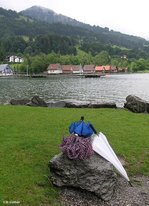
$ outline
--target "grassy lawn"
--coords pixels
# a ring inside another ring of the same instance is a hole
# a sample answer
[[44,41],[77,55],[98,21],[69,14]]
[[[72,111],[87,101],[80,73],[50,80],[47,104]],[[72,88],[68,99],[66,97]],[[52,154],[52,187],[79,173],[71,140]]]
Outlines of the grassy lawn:
[[97,131],[102,131],[107,137],[116,154],[125,159],[126,163],[126,169],[129,176],[142,174],[145,175],[149,175],[149,115],[145,114],[136,114],[125,110],[115,109],[76,109],[40,108],[12,106],[0,106],[0,205],[3,205],[3,201],[18,201],[21,203],[12,205],[30,206],[49,205],[54,206],[59,205],[59,200],[58,191],[48,182],[48,162],[53,156],[59,152],[59,147],[63,134],[68,136],[68,127],[71,122],[79,120],[81,115],[85,115],[85,120],[89,121],[93,124]]

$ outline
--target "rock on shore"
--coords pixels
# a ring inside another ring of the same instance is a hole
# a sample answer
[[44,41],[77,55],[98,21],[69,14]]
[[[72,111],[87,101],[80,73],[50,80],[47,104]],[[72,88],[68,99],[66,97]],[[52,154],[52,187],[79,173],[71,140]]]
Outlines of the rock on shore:
[[38,96],[37,95],[35,96],[30,100],[28,99],[21,99],[15,100],[17,99],[11,99],[10,102],[11,105],[21,105],[30,106],[34,106],[47,107],[48,106],[46,102]]
[[132,95],[128,95],[126,98],[126,103],[124,104],[124,108],[126,108],[133,112],[138,113],[149,113],[149,102],[146,101],[136,96]]
[[27,99],[21,99],[15,100],[17,99],[11,99],[10,102],[11,105],[18,105],[35,106],[46,107],[53,108],[57,107],[62,108],[117,108],[116,103],[98,102],[95,101],[91,103],[92,102],[87,101],[83,102],[83,101],[72,100],[68,100],[52,101],[53,100],[46,102],[43,99],[36,95],[31,100]]
[[117,108],[116,103],[112,103],[104,102],[103,103],[94,101],[95,102],[90,103],[92,102],[86,101],[85,102],[74,100],[62,100],[60,101],[51,101],[47,102],[49,108],[50,107],[59,107],[74,108]]

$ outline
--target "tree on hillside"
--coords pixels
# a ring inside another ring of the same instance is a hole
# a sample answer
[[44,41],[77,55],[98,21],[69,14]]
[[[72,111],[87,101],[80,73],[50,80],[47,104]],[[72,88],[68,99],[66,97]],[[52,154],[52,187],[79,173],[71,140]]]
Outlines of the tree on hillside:
[[92,53],[87,53],[83,52],[85,53],[79,53],[77,56],[79,64],[83,65],[82,66],[86,64],[86,65],[91,64],[93,64],[94,63],[93,58],[91,54]]
[[108,53],[109,52],[103,51],[101,52],[94,57],[94,61],[96,65],[105,65],[110,64],[110,57]]
[[140,71],[149,70],[149,60],[140,59],[138,60],[133,61],[130,65],[130,69],[133,71]]
[[129,64],[129,61],[128,60],[123,58],[118,57],[116,58],[111,58],[111,65],[117,66],[119,68],[127,68]]
[[71,54],[76,54],[75,41],[72,39],[68,37],[63,37],[56,35],[41,35],[36,37],[33,47],[34,47],[35,53],[42,53],[40,52],[47,54],[52,52],[59,53],[62,55]]
[[2,47],[0,47],[0,62],[4,62],[6,57],[6,52],[4,48]]
[[21,37],[10,37],[12,38],[5,39],[1,41],[1,45],[4,49],[5,47],[5,51],[8,53],[6,54],[12,54],[16,53],[15,54],[19,53],[23,53],[27,45],[26,41]]
[[49,61],[48,63],[47,58],[45,54],[41,54],[43,55],[39,55],[37,56],[32,58],[32,60],[31,64],[30,69],[32,73],[38,73],[46,71],[49,64]]

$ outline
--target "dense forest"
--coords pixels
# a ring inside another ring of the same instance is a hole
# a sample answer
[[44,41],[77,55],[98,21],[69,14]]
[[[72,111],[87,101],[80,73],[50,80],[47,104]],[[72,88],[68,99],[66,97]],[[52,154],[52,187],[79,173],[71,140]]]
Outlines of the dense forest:
[[[24,70],[28,64],[30,71],[37,72],[45,71],[49,63],[74,64],[87,64],[104,65],[109,64],[114,65],[120,68],[127,68],[131,71],[149,70],[149,42],[142,38],[124,34],[111,30],[97,26],[92,26],[85,24],[64,16],[57,16],[57,22],[56,19],[52,22],[48,23],[48,17],[56,14],[50,10],[48,12],[48,16],[46,16],[47,12],[44,13],[44,9],[37,7],[33,7],[28,10],[18,13],[14,11],[1,8],[0,9],[0,63],[7,63],[7,57],[11,55],[17,55],[22,57],[26,60],[20,65],[15,66],[15,69]],[[40,14],[37,16],[33,15],[35,14]],[[61,18],[63,22],[60,22]]]

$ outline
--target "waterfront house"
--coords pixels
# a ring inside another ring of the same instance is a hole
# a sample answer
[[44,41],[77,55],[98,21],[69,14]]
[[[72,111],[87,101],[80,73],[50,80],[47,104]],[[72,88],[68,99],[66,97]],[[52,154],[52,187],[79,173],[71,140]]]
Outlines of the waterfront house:
[[105,72],[109,73],[113,73],[117,72],[117,68],[118,67],[114,66],[107,65],[105,66],[104,67]]
[[111,71],[111,66],[109,65],[105,65],[107,66],[103,66],[104,70],[106,73],[110,73]]
[[51,64],[48,66],[47,73],[50,74],[61,74],[62,73],[62,69],[60,64]]
[[83,73],[86,74],[90,74],[95,73],[95,65],[84,65],[83,69]]
[[117,73],[118,71],[118,70],[117,66],[111,66],[111,72],[113,73]]
[[13,75],[13,72],[11,68],[8,64],[0,64],[0,76],[9,76]]
[[72,65],[72,70],[73,74],[82,74],[83,72],[81,65]]
[[98,73],[116,73],[118,71],[116,66],[113,66],[107,65],[105,66],[96,66],[95,68],[95,72]]
[[72,74],[73,73],[72,66],[70,65],[62,65],[62,73],[65,74]]
[[13,55],[8,57],[8,62],[18,63],[22,63],[24,61],[23,58],[18,56]]
[[105,73],[109,73],[113,72],[112,67],[111,65],[104,65],[106,66],[102,66],[103,70]]
[[104,66],[96,66],[95,68],[95,72],[98,73],[104,73]]

